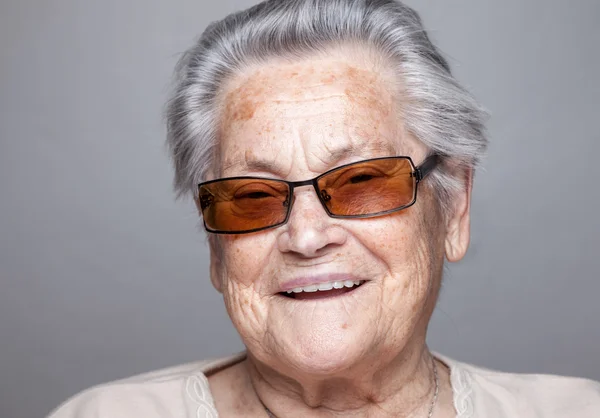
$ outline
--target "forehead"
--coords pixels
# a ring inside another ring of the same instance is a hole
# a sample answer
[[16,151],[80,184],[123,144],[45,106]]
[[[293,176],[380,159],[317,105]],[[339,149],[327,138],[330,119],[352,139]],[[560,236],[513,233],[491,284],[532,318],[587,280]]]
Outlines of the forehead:
[[410,145],[403,142],[403,129],[399,114],[395,84],[377,68],[338,57],[315,59],[292,63],[278,62],[253,68],[233,78],[223,90],[221,97],[221,114],[219,132],[220,172],[240,173],[262,167],[268,171],[283,170],[299,158],[304,158],[310,169],[324,171],[335,163],[349,158],[356,159],[397,154],[399,148]]

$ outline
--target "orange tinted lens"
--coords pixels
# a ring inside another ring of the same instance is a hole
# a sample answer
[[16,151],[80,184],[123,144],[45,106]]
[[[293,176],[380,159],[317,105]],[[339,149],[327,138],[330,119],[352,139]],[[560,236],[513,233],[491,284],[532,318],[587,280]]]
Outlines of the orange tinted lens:
[[326,202],[326,206],[333,215],[345,216],[370,215],[405,207],[413,203],[415,199],[416,181],[412,174],[414,170],[410,160],[403,158],[389,158],[358,163],[343,167],[320,178],[318,182],[320,193]]
[[233,179],[219,181],[200,186],[199,195],[203,215],[206,226],[211,230],[223,232],[243,232],[280,224],[285,220],[288,209],[289,188],[287,183],[274,180],[254,179]]

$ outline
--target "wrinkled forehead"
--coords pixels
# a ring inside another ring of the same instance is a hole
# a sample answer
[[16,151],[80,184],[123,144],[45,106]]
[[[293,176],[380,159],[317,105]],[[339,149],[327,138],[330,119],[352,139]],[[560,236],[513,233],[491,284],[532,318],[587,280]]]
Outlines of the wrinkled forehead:
[[311,169],[324,171],[333,164],[342,160],[394,155],[413,144],[405,139],[399,108],[398,88],[391,78],[386,76],[372,66],[361,65],[338,58],[330,59],[325,58],[291,63],[276,63],[253,68],[233,78],[223,90],[219,130],[219,172],[232,174],[247,170],[261,169],[261,164],[269,166],[266,171],[273,171],[273,165],[279,164],[283,167],[300,154],[304,154]]

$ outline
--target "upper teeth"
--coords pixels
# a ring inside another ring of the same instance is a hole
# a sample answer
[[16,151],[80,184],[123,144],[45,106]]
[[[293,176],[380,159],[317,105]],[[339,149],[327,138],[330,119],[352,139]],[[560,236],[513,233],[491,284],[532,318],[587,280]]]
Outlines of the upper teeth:
[[339,289],[346,287],[351,288],[355,286],[358,286],[364,282],[362,281],[355,281],[347,280],[345,281],[336,281],[325,283],[318,284],[302,287],[295,288],[286,292],[289,294],[294,293],[309,292],[326,291],[334,289],[332,288]]

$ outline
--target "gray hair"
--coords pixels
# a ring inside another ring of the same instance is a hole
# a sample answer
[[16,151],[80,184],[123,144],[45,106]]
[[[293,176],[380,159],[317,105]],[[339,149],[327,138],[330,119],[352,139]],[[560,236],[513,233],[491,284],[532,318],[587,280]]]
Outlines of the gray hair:
[[441,154],[448,163],[433,172],[430,181],[440,200],[443,211],[447,210],[452,194],[464,183],[449,166],[475,168],[485,151],[487,143],[484,125],[487,115],[469,93],[453,77],[447,62],[430,40],[417,13],[406,5],[394,0],[267,0],[247,10],[230,15],[208,27],[195,45],[184,54],[176,68],[174,90],[167,107],[167,143],[173,158],[175,170],[174,186],[179,198],[191,191],[195,197],[198,183],[204,180],[217,150],[218,96],[226,80],[250,65],[260,64],[274,58],[301,59],[315,53],[322,53],[341,45],[361,44],[373,49],[391,64],[403,88],[402,116],[407,130],[434,152]]

